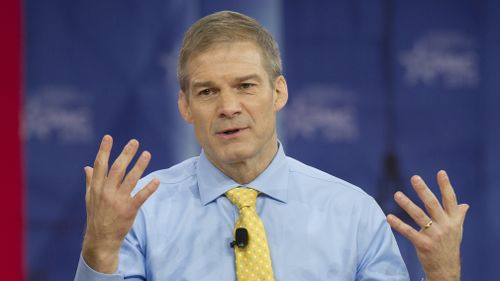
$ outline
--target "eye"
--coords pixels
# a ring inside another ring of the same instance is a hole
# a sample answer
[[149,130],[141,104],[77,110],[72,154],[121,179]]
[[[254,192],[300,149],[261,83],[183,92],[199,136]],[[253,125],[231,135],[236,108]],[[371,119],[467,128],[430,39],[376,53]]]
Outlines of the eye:
[[257,85],[253,84],[254,83],[242,83],[239,85],[239,89],[240,89],[244,90],[249,89]]
[[210,88],[206,88],[208,89],[204,89],[198,92],[198,95],[201,96],[207,96],[211,95],[215,92],[214,89]]

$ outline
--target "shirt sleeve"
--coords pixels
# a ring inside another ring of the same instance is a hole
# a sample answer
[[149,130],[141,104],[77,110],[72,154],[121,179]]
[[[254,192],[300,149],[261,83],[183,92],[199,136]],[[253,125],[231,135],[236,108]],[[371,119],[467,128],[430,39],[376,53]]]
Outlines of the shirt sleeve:
[[144,253],[145,233],[144,229],[145,225],[143,212],[140,210],[129,233],[127,234],[123,243],[120,249],[118,269],[116,273],[112,274],[106,274],[95,271],[86,263],[82,255],[80,255],[80,258],[74,281],[121,281],[125,280],[130,281],[142,281],[146,280],[146,273]]
[[118,274],[106,274],[98,272],[94,270],[89,266],[87,264],[84,259],[82,255],[80,255],[78,266],[74,280],[75,281],[122,281],[124,280],[122,275]]
[[387,222],[384,214],[376,202],[372,198],[372,201],[368,208],[364,208],[359,227],[358,257],[360,257],[357,270],[357,281],[379,280],[390,281],[410,281],[406,266],[402,258],[394,236],[390,227]]

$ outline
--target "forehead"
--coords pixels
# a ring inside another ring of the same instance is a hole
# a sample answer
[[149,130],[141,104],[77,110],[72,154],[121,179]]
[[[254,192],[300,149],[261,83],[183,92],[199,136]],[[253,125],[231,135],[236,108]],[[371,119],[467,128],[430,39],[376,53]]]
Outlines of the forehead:
[[267,79],[267,73],[264,66],[262,53],[260,48],[253,42],[244,42],[216,43],[200,53],[194,55],[188,60],[187,67],[187,72],[189,79],[189,85],[194,81],[201,80],[212,80],[242,76],[250,74],[258,74],[263,79]]

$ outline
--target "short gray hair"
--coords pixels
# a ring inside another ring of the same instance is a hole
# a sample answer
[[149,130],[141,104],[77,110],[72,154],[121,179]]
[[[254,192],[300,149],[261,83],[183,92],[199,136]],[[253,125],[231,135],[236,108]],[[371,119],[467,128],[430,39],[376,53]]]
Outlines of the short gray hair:
[[254,42],[260,49],[263,56],[263,63],[272,85],[272,83],[278,76],[282,75],[282,64],[280,54],[277,43],[269,32],[254,19],[250,17],[236,12],[228,11],[221,11],[204,17],[193,24],[185,33],[180,52],[177,69],[177,75],[181,90],[185,92],[188,88],[189,79],[187,71],[187,63],[192,56],[201,53],[217,43],[225,43],[239,41],[245,41]]

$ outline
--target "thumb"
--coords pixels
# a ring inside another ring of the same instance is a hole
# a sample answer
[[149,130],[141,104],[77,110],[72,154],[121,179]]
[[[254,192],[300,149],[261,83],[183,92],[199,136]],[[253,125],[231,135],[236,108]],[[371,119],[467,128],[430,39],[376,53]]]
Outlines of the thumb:
[[88,192],[90,190],[91,184],[93,173],[93,168],[88,166],[87,165],[84,169],[86,180],[86,191]]
[[470,207],[468,204],[461,204],[459,205],[458,206],[459,210],[462,216],[463,221],[464,220],[467,213]]

